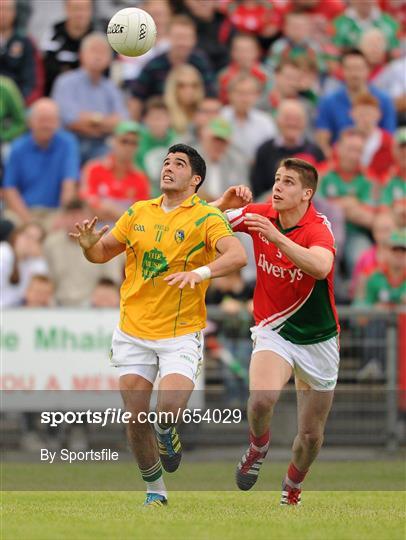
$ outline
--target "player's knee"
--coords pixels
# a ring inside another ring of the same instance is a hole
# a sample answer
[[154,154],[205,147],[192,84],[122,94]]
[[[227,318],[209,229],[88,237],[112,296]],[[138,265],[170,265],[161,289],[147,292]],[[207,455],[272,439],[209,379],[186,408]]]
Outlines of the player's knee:
[[150,390],[142,389],[135,387],[120,380],[120,388],[121,394],[124,404],[126,410],[132,413],[139,411],[148,410],[150,401]]
[[320,448],[323,442],[323,433],[318,432],[314,431],[305,431],[299,433],[299,436],[304,446],[309,449],[315,449]]
[[253,415],[260,417],[270,413],[278,400],[279,393],[275,392],[271,392],[267,393],[262,392],[258,393],[251,394],[250,399],[250,408]]

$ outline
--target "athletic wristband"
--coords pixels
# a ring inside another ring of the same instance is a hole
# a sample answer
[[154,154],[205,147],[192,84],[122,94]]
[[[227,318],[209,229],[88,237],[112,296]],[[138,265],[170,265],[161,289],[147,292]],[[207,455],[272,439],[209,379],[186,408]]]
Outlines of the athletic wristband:
[[201,280],[206,280],[211,278],[211,271],[209,267],[207,266],[202,266],[198,268],[192,270],[192,272],[196,273],[203,279]]

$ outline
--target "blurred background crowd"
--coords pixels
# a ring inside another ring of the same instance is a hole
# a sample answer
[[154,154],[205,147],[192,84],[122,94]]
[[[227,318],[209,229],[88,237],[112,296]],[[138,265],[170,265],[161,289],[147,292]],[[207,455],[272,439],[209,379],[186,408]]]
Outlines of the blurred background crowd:
[[[159,173],[169,145],[182,141],[197,148],[207,162],[207,179],[198,194],[210,202],[233,184],[250,185],[256,201],[268,201],[279,161],[291,155],[306,159],[318,168],[320,179],[315,205],[330,221],[337,243],[336,294],[339,305],[374,306],[388,310],[406,303],[406,2],[400,0],[128,0],[0,0],[0,99],[1,143],[0,307],[118,307],[124,260],[119,258],[105,265],[90,265],[68,233],[76,222],[98,215],[100,223],[113,224],[131,203],[159,195]],[[243,271],[213,281],[206,300],[215,307],[206,331],[206,358],[222,366],[225,389],[231,401],[245,400],[247,389],[247,367],[251,348],[249,338],[255,270],[250,238],[242,236],[251,261]],[[107,22],[118,9],[140,6],[153,16],[158,30],[156,45],[144,56],[131,58],[114,55],[106,39]],[[356,320],[351,336],[362,331],[363,344],[356,352],[357,379],[382,378],[385,368],[385,321]],[[33,415],[26,414],[28,430]],[[376,349],[366,343],[381,343]]]
[[[257,202],[269,199],[278,162],[286,156],[298,156],[311,162],[319,169],[320,179],[315,205],[329,218],[337,241],[336,291],[338,303],[389,306],[405,302],[406,198],[406,4],[400,0],[151,0],[142,2],[119,0],[0,0],[1,203],[3,212],[0,231],[2,306],[76,306],[117,307],[123,271],[122,258],[101,266],[87,264],[75,242],[66,235],[77,221],[97,215],[100,222],[112,224],[135,201],[158,196],[160,166],[170,144],[184,142],[197,147],[207,162],[208,175],[199,195],[210,202],[232,184],[249,184]],[[136,4],[149,12],[157,23],[157,43],[146,55],[136,58],[114,56],[105,36],[107,21],[116,10]],[[248,267],[227,280],[214,280],[208,299],[228,312],[249,310],[256,268],[251,257]],[[243,239],[249,252],[249,239]]]

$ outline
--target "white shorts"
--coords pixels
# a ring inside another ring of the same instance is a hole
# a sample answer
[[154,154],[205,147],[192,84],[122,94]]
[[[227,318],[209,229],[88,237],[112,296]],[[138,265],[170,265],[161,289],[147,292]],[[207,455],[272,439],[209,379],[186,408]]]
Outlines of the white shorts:
[[306,383],[313,389],[319,391],[329,391],[334,389],[337,383],[339,364],[339,351],[338,336],[333,337],[325,341],[309,345],[295,344],[288,341],[281,336],[276,332],[267,327],[260,327],[256,326],[251,328],[253,343],[253,354],[260,351],[272,351],[278,354],[282,357],[292,366],[295,376]]
[[203,332],[197,332],[173,338],[153,340],[138,338],[127,334],[116,328],[113,334],[110,356],[111,365],[118,368],[120,377],[127,374],[138,374],[153,384],[159,372],[161,378],[166,375],[175,373],[183,375],[195,382],[201,370],[203,355]]

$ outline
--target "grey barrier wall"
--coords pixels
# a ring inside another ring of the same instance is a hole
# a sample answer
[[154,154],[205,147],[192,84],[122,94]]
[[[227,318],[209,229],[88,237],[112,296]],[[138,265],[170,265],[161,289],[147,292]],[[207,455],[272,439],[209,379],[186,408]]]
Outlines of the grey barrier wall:
[[[19,449],[27,432],[44,437],[69,439],[78,426],[82,432],[82,443],[89,445],[125,445],[124,428],[119,424],[74,426],[61,426],[53,430],[39,422],[40,413],[47,403],[47,410],[63,410],[67,408],[63,397],[70,398],[66,401],[77,405],[72,408],[101,410],[120,406],[121,398],[109,375],[108,358],[109,340],[106,332],[112,331],[117,312],[103,309],[95,315],[91,310],[59,310],[47,315],[51,326],[45,327],[46,315],[29,315],[37,321],[31,330],[25,327],[27,336],[18,336],[12,341],[13,330],[7,323],[7,312],[4,312],[1,358],[2,362],[2,412],[0,418],[1,444],[4,449]],[[405,441],[404,432],[406,405],[404,385],[402,391],[398,377],[401,363],[406,361],[400,350],[401,332],[400,318],[405,315],[405,310],[365,310],[341,306],[339,313],[341,327],[340,346],[341,364],[333,407],[327,424],[325,445],[359,445],[384,446],[393,451]],[[248,372],[251,348],[250,327],[253,323],[247,311],[228,316],[216,307],[208,307],[208,326],[205,333],[205,363],[196,397],[190,406],[193,410],[241,410],[240,422],[203,421],[196,424],[184,422],[181,428],[185,445],[193,448],[196,444],[207,446],[244,444],[247,436],[246,406],[248,395]],[[296,432],[296,394],[293,380],[284,391],[276,408],[272,424],[273,445],[290,446]],[[46,381],[48,376],[40,362],[43,357],[44,364],[52,362],[54,371],[49,380],[60,382],[62,388],[30,385],[31,380]],[[88,336],[95,336],[92,343],[79,336],[77,341],[71,330],[81,320],[86,321]],[[77,371],[72,376],[78,384],[74,387],[65,386],[64,376],[72,367],[73,362]],[[19,362],[29,364],[33,356],[31,375],[27,376],[27,367],[19,371]],[[13,315],[17,325],[20,316],[27,316],[27,310],[14,311]],[[36,334],[31,351],[29,337]],[[86,343],[86,350],[77,347]],[[62,340],[67,349],[62,350]],[[103,371],[103,378],[96,374]],[[14,385],[7,386],[11,379]]]
[[[402,410],[401,403],[405,407],[405,388],[401,389],[398,379],[401,364],[406,362],[404,351],[402,356],[400,318],[405,315],[405,309],[384,310],[380,309],[365,309],[343,306],[338,309],[341,328],[340,343],[340,369],[333,407],[328,421],[326,433],[326,444],[347,445],[384,445],[392,451],[404,440],[403,428],[406,410]],[[230,320],[216,308],[209,310],[209,319],[217,324],[217,338],[226,350],[224,360],[218,352],[210,350],[210,335],[207,340],[209,348],[206,358],[206,405],[219,400],[236,406],[245,407],[243,400],[247,395],[246,371],[248,367],[247,352],[250,348],[249,327],[250,322],[244,314],[233,327],[236,332],[230,331]],[[290,445],[296,429],[296,410],[294,385],[291,380],[276,409],[273,421],[273,442]]]

